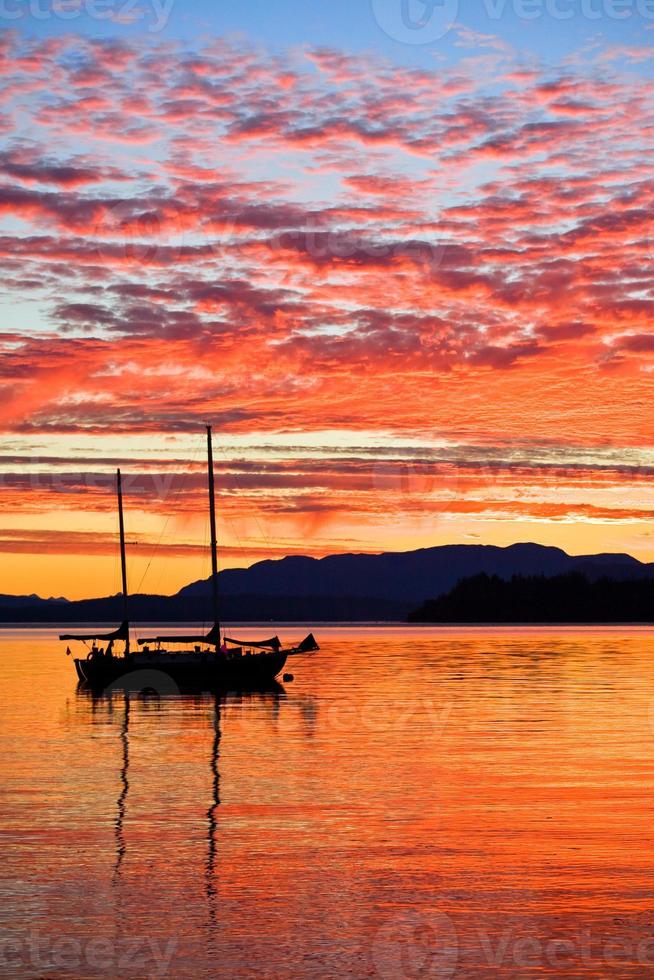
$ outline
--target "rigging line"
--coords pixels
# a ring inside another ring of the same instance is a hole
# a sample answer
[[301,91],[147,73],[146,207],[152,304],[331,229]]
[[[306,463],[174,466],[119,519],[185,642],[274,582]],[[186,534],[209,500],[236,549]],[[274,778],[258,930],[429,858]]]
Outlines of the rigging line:
[[[228,515],[225,509],[217,506],[217,518],[219,518],[223,525],[229,527],[233,537],[237,540],[240,547],[243,547],[241,538],[234,523]],[[217,459],[222,453],[223,458],[222,462],[228,463],[226,454],[227,450],[219,444],[217,448],[214,448],[214,455]],[[220,504],[220,482],[216,493],[218,505]],[[223,501],[225,501],[225,497],[223,494]],[[218,552],[220,557],[220,546]],[[220,542],[220,533],[218,536]]]
[[260,537],[267,549],[269,554],[272,552],[273,545],[272,544],[272,540],[264,529],[259,518],[258,511],[256,504],[256,497],[255,497],[253,514],[254,520],[257,526],[260,536]]
[[[209,579],[211,566],[211,557],[209,552],[210,548],[209,523],[209,516],[205,514],[203,525],[203,553],[204,557],[202,563],[202,579],[205,580]],[[208,628],[207,620],[202,620],[202,627],[203,631]]]
[[[120,552],[119,547],[112,547],[112,595],[118,595],[121,589],[119,583],[121,579],[120,570]],[[115,498],[115,489],[112,490],[112,501],[114,516],[115,516],[116,499]],[[121,533],[117,527],[113,533],[119,538]],[[113,474],[112,479],[113,482]]]
[[273,547],[272,540],[263,527],[261,523],[256,509],[254,515],[258,529],[263,540],[267,548],[269,553],[271,553]]
[[[216,494],[217,506],[217,519],[222,523],[223,527],[228,526],[232,533],[232,535],[237,541],[242,551],[243,549],[243,543],[236,526],[227,514],[225,510],[220,507],[220,475],[218,481],[218,488]],[[203,578],[208,579],[210,575],[210,556],[208,552],[209,540],[208,533],[209,519],[205,518],[205,568],[208,572]],[[214,460],[217,461],[228,463],[227,449],[219,444],[213,447]],[[218,552],[218,574],[220,574],[220,543],[221,537],[219,532],[217,536],[219,541]],[[223,459],[219,460],[222,454]],[[227,464],[225,468],[227,471]]]
[[113,570],[112,575],[112,594],[115,595],[119,593],[120,589],[119,583],[120,579],[119,563],[120,561],[118,550],[114,546],[113,553],[113,559],[112,566]]
[[[272,539],[264,529],[259,518],[256,503],[256,497],[255,495],[252,515],[260,535],[260,539],[263,543],[270,555],[274,552],[274,547]],[[235,536],[242,551],[247,547],[247,538],[245,543],[234,526],[233,522],[229,521],[230,526]]]
[[[161,545],[169,523],[173,516],[172,512],[168,512],[162,529],[153,547],[147,564],[139,582],[136,592],[140,593],[143,583],[157,552]],[[192,453],[187,464],[187,469],[182,473],[179,487],[177,491],[179,494],[183,490],[192,471],[188,466],[196,463],[199,458],[200,448],[200,442],[196,448]],[[167,493],[163,500],[167,500]]]
[[[228,526],[241,552],[245,555],[247,547],[247,538],[244,543],[244,540],[239,533],[237,524],[228,516],[225,510],[220,511],[220,515],[224,525]],[[226,455],[227,451],[219,445],[218,452],[223,454],[225,457],[225,462],[229,463]]]

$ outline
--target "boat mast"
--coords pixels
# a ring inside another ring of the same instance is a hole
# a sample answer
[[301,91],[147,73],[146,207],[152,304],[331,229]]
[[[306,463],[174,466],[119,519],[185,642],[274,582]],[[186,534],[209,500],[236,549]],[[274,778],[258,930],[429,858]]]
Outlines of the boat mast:
[[121,472],[119,468],[117,470],[117,489],[119,520],[120,544],[122,582],[123,604],[123,619],[125,624],[127,624],[127,631],[125,641],[125,647],[126,653],[129,653],[129,630],[128,595],[124,523],[123,512],[122,493]]
[[207,424],[208,474],[211,544],[212,574],[212,590],[214,625],[212,632],[215,637],[216,647],[220,646],[220,627],[218,601],[218,585],[217,546],[215,505],[215,494],[211,426]]

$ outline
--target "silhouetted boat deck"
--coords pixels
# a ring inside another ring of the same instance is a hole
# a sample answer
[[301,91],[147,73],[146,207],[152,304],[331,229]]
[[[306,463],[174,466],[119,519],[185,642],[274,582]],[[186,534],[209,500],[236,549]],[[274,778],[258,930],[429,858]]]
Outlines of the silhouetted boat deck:
[[[140,674],[143,686],[158,687],[154,672],[164,673],[177,687],[203,686],[209,689],[245,689],[269,684],[280,674],[290,656],[309,653],[319,649],[311,632],[299,645],[284,648],[277,635],[265,641],[244,641],[224,636],[221,631],[218,600],[217,544],[215,512],[215,495],[211,428],[207,425],[208,475],[212,570],[211,580],[214,624],[206,634],[162,635],[138,639],[140,649],[132,650],[130,644],[129,607],[122,494],[121,471],[117,469],[117,493],[119,520],[122,588],[124,607],[124,620],[118,628],[108,633],[93,632],[62,634],[59,639],[93,644],[87,657],[74,659],[78,680],[94,687],[105,688],[127,675]],[[115,645],[120,642],[124,644],[122,653],[116,652]]]

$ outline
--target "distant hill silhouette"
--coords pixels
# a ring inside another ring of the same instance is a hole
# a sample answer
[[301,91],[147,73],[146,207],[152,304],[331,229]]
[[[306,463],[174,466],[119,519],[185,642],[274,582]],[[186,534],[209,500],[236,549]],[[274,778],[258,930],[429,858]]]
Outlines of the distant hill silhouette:
[[429,600],[408,616],[409,622],[437,623],[545,623],[552,622],[573,623],[654,622],[654,577],[646,579],[616,580],[604,577],[591,581],[580,572],[548,578],[544,576],[513,576],[508,580],[482,573],[459,582],[445,595]]
[[35,594],[27,596],[20,596],[5,594],[0,594],[0,607],[32,606],[35,604],[46,604],[50,607],[60,604],[64,604],[69,601],[64,598],[50,598],[44,599]]
[[[513,575],[549,577],[579,572],[591,582],[606,575],[616,580],[636,580],[654,576],[654,565],[647,565],[626,554],[603,554],[574,557],[557,548],[527,543],[504,548],[486,545],[453,545],[378,554],[340,554],[319,559],[297,556],[259,562],[248,568],[226,569],[218,574],[222,618],[227,621],[288,620],[403,620],[420,604],[450,591],[460,580],[483,573],[509,580]],[[0,597],[0,622],[99,622],[119,620],[123,613],[121,596],[71,601],[5,596]],[[210,617],[210,578],[191,583],[172,596],[135,595],[130,598],[131,619],[145,622],[205,621]]]

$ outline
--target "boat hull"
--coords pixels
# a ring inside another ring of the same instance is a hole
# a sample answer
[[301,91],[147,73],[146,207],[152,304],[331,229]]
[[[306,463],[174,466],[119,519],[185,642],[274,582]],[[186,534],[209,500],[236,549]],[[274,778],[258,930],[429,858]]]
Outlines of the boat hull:
[[172,692],[176,689],[191,688],[234,690],[256,689],[270,684],[282,671],[288,656],[287,651],[275,651],[246,656],[230,658],[209,654],[205,656],[159,653],[127,655],[123,657],[99,656],[88,659],[74,659],[75,667],[79,680],[97,689],[103,689],[124,681],[133,682],[142,687],[165,693]]

